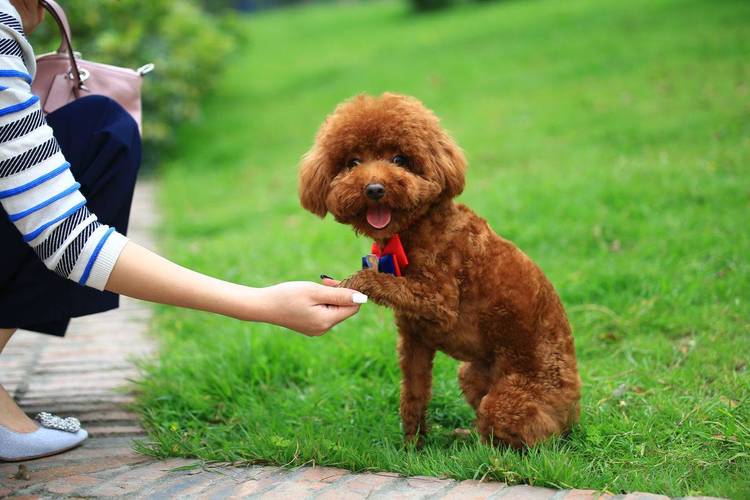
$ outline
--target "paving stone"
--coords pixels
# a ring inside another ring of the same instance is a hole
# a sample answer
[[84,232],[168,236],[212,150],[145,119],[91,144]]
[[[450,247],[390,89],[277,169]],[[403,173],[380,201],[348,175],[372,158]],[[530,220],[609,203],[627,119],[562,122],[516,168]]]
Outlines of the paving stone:
[[621,500],[667,500],[670,498],[663,495],[659,495],[648,493],[639,492],[636,492],[625,495]]
[[115,496],[132,495],[148,485],[163,478],[169,474],[171,468],[178,467],[187,463],[184,459],[169,459],[164,461],[151,461],[135,467],[129,467],[123,472],[103,481],[100,481],[98,485],[85,491],[87,496]]
[[53,375],[43,375],[35,374],[34,380],[29,385],[29,390],[44,390],[49,392],[53,392],[60,389],[64,390],[70,387],[74,387],[78,389],[98,389],[96,388],[108,389],[121,386],[126,382],[126,377],[136,377],[137,371],[133,369],[128,369],[101,373],[73,373]]
[[475,480],[466,480],[461,482],[456,486],[447,492],[442,498],[449,500],[480,500],[494,498],[493,495],[498,495],[507,488],[507,484],[500,482],[482,482]]
[[561,493],[565,493],[561,500],[596,500],[605,498],[607,497],[603,497],[601,493],[595,490],[587,490],[575,489],[567,491]]
[[21,402],[23,407],[49,406],[50,404],[69,405],[77,403],[83,404],[106,403],[112,403],[127,404],[131,403],[135,400],[132,395],[112,393],[106,394],[91,394],[85,395],[77,394],[70,396],[66,396],[64,400],[60,400],[53,395],[49,395],[42,397],[22,397]]
[[110,447],[95,448],[87,445],[88,443],[72,452],[68,452],[55,457],[55,463],[61,463],[82,462],[106,458],[117,457],[125,463],[131,463],[142,462],[148,458],[136,453],[131,447],[122,447],[114,445]]
[[348,471],[340,469],[325,467],[303,467],[298,473],[294,475],[292,481],[285,481],[271,489],[268,490],[260,497],[265,499],[298,498],[303,498],[311,496],[329,486],[344,476],[348,474]]
[[408,478],[401,478],[394,482],[373,492],[370,498],[376,499],[397,498],[405,500],[433,498],[434,497],[441,496],[453,488],[456,482],[451,480],[443,480],[431,477],[425,477],[417,476]]
[[85,475],[74,475],[49,482],[45,487],[47,492],[60,495],[69,495],[78,492],[85,487],[97,484],[99,480],[93,477]]
[[251,495],[258,495],[263,492],[272,488],[282,481],[287,480],[296,473],[289,471],[272,467],[249,468],[231,471],[230,483],[226,480],[221,480],[221,485],[211,489],[207,494],[213,500],[223,500],[227,498],[244,498]]
[[77,410],[70,416],[74,416],[84,423],[89,422],[136,422],[140,419],[136,413],[127,411],[124,410],[115,406],[110,406],[109,408],[105,407],[95,411],[83,411]]
[[259,485],[253,480],[248,480],[237,485],[232,488],[230,493],[227,497],[223,497],[219,495],[214,495],[210,498],[215,499],[219,499],[223,498],[236,499],[246,498],[255,494],[260,490]]
[[[69,415],[72,411],[80,415],[91,413],[93,417],[97,415],[112,411],[127,411],[123,409],[124,405],[121,403],[106,402],[90,403],[81,402],[75,403],[57,402],[55,410],[60,414]],[[34,413],[34,410],[40,411],[44,410],[44,407],[25,404],[24,409],[29,413]]]
[[298,481],[305,481],[314,482],[331,483],[335,482],[345,475],[349,474],[349,471],[343,469],[320,466],[314,466],[312,467],[306,467],[294,478]]
[[8,483],[11,481],[10,476],[16,472],[18,468],[18,464],[14,463],[8,463],[0,462],[0,488],[9,487]]
[[222,480],[224,476],[218,473],[199,469],[195,470],[178,472],[170,472],[166,478],[156,483],[152,488],[148,488],[139,494],[145,498],[158,499],[190,498],[198,496],[214,484]]
[[[21,398],[20,404],[24,407],[26,398],[36,398],[41,401],[47,401],[48,403],[55,403],[58,401],[64,401],[74,397],[80,396],[81,392],[72,388],[58,391],[39,391],[29,392]],[[112,392],[108,390],[99,390],[95,391],[88,391],[88,395],[90,395],[92,399],[106,399]]]
[[144,430],[136,423],[131,423],[128,425],[88,425],[87,430],[91,436],[97,437],[98,436],[115,436],[119,435],[130,436],[141,436],[145,435]]
[[322,500],[330,500],[368,498],[374,492],[400,480],[398,475],[365,473],[366,474],[352,474],[343,478],[332,487],[320,493],[316,498]]
[[502,495],[502,500],[542,500],[551,499],[558,491],[547,488],[536,487],[525,485],[509,486]]
[[676,498],[673,500],[723,500],[723,499],[719,497],[701,496],[685,496],[687,497],[682,497]]
[[[46,467],[42,464],[36,465],[33,461],[24,463],[28,469],[29,480],[14,480],[16,484],[9,484],[15,489],[19,489],[31,485],[36,485],[79,474],[92,473],[113,468],[124,466],[123,461],[116,457],[91,461],[87,461],[82,463],[66,464],[56,464],[50,467]],[[131,462],[125,465],[132,465]]]
[[[100,448],[88,448],[88,444],[63,454],[25,462],[24,464],[27,468],[32,482],[41,483],[46,479],[56,479],[52,477],[46,477],[50,474],[56,474],[63,477],[72,470],[62,468],[82,464],[93,463],[97,468],[104,461],[103,467],[112,467],[116,468],[121,466],[142,463],[149,460],[146,456],[137,454],[131,449],[114,445],[110,448],[106,447]],[[0,464],[0,484],[2,484],[2,478],[16,473],[19,463]],[[41,475],[41,471],[49,471],[46,476]],[[88,472],[84,470],[78,472]]]

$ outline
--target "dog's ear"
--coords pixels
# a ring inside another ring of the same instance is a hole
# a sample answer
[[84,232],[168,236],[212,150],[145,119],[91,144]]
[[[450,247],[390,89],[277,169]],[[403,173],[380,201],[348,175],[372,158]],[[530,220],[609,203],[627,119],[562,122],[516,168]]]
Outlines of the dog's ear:
[[317,147],[313,147],[303,158],[299,170],[299,179],[298,190],[301,203],[304,208],[322,218],[326,215],[327,211],[325,202],[328,192],[330,181],[326,160]]
[[467,163],[462,150],[449,135],[445,134],[440,143],[440,151],[438,155],[438,169],[443,174],[445,188],[444,193],[452,198],[457,196],[463,191],[465,183],[465,173],[467,169]]

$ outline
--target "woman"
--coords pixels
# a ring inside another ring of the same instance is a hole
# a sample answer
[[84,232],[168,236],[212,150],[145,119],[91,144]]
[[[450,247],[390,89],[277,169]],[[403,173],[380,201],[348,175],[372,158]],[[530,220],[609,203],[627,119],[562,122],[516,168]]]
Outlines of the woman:
[[[305,282],[291,282],[260,289],[230,283],[183,268],[125,238],[132,194],[140,161],[140,139],[135,121],[114,101],[97,95],[79,99],[44,117],[37,98],[29,91],[35,68],[34,52],[25,37],[40,23],[44,12],[37,0],[0,0],[0,205],[0,353],[17,328],[63,336],[70,318],[117,308],[119,294],[154,302],[208,311],[243,320],[272,323],[310,335],[320,335],[339,322],[356,313],[367,298],[358,292]],[[15,461],[58,453],[80,444],[88,435],[74,421],[43,414],[38,423],[28,418],[0,385],[0,460]]]

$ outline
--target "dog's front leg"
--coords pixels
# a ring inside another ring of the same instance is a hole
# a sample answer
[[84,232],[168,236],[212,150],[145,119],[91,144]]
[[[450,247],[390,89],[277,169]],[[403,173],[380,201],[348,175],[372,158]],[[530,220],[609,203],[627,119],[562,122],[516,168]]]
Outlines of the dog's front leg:
[[374,302],[408,314],[435,322],[449,329],[457,321],[459,297],[458,287],[456,283],[443,280],[432,280],[423,276],[398,277],[370,269],[363,269],[341,282],[340,286],[355,289],[369,296]]
[[435,350],[427,346],[415,337],[402,330],[399,335],[398,349],[400,365],[402,372],[402,381],[400,401],[400,412],[406,443],[413,443],[420,449],[424,444],[424,437],[428,431],[426,421],[427,407],[431,396],[432,374],[432,368]]

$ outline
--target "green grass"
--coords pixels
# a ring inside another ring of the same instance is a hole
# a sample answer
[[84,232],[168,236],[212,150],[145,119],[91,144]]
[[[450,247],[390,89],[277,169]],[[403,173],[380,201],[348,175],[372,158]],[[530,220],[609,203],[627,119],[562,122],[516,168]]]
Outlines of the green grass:
[[750,497],[750,234],[748,221],[750,205],[750,3],[742,1],[655,0],[603,1],[520,0],[470,5],[421,17],[394,3],[313,6],[264,14],[248,20],[250,43],[230,61],[214,95],[208,97],[202,122],[178,130],[179,153],[162,173],[163,248],[174,260],[215,276],[256,286],[292,279],[316,280],[321,271],[340,278],[354,272],[370,243],[329,219],[321,221],[300,209],[296,196],[296,167],[324,116],[341,100],[359,92],[396,91],[416,95],[437,112],[466,151],[471,165],[462,199],[540,264],[560,292],[573,325],[584,388],[581,419],[569,438],[552,440],[522,455],[451,438],[452,428],[470,426],[473,416],[458,390],[455,361],[438,354],[430,419],[433,430],[423,451],[402,448],[397,406],[399,381],[392,313],[371,304],[324,338],[309,339],[269,325],[247,324],[197,312],[160,307],[154,327],[164,345],[159,361],[146,367],[140,404],[152,441],[143,448],[155,456],[189,456],[209,460],[297,465],[310,463],[461,478],[487,478],[557,487]]

